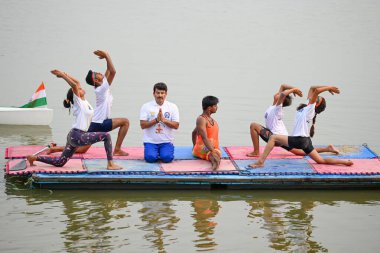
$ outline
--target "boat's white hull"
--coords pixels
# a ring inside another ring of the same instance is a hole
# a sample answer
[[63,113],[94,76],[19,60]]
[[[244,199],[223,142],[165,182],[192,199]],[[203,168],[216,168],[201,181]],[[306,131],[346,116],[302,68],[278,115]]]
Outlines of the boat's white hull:
[[46,108],[20,108],[4,107],[0,107],[0,124],[11,125],[48,125],[52,122],[53,116],[53,110]]

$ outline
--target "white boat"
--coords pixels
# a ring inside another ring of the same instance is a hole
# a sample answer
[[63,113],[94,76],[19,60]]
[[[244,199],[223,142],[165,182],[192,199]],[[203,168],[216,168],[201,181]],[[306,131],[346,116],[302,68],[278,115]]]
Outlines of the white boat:
[[53,110],[48,108],[26,108],[4,107],[0,107],[0,124],[11,125],[48,125],[52,122],[53,116]]
[[0,107],[0,124],[7,125],[48,125],[52,122],[53,116],[53,110],[48,108],[47,109],[47,104],[45,88],[44,83],[42,82],[31,98],[28,103],[20,107]]

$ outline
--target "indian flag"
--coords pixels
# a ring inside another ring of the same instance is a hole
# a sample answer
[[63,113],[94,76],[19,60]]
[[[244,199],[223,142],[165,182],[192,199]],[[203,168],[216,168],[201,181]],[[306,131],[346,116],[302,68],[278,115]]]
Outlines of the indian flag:
[[20,107],[21,108],[29,108],[42,107],[46,107],[47,105],[46,93],[44,83],[42,82],[41,84],[35,92],[34,94],[31,98],[28,103]]

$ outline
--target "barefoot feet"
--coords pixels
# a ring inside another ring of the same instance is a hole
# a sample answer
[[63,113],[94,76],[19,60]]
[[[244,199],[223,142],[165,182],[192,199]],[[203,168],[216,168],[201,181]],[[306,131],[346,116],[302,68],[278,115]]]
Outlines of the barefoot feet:
[[118,150],[115,149],[113,153],[114,156],[127,156],[130,154],[120,149]]
[[254,169],[264,167],[264,163],[258,161],[254,163],[248,165],[249,168],[253,168]]
[[332,145],[330,145],[326,148],[328,148],[328,151],[334,153],[335,155],[339,155],[339,153],[340,153],[338,149],[337,149]]
[[108,161],[107,168],[109,170],[118,170],[122,169],[122,167],[116,164],[112,161]]
[[32,155],[28,155],[30,156],[27,156],[27,159],[30,165],[30,166],[34,166],[34,164],[33,164],[35,160],[36,162],[37,158],[37,157]]
[[246,154],[247,157],[256,157],[260,156],[260,153],[255,151],[253,151],[251,152]]

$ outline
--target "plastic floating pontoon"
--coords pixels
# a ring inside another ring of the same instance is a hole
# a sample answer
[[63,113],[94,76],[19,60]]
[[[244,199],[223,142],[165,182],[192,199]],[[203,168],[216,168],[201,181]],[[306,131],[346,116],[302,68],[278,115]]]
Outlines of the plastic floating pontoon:
[[[191,147],[175,147],[175,160],[171,163],[148,163],[143,160],[143,147],[127,147],[123,149],[131,155],[124,157],[114,157],[114,161],[124,169],[118,170],[106,170],[107,161],[104,147],[91,147],[87,153],[74,156],[64,167],[60,168],[37,162],[32,167],[25,163],[25,157],[41,149],[41,146],[18,146],[6,148],[5,156],[7,160],[6,171],[7,176],[20,176],[32,179],[32,185],[38,188],[61,189],[214,189],[337,189],[380,188],[380,161],[378,155],[366,145],[362,145],[344,145],[336,146],[340,152],[339,156],[329,153],[320,154],[324,157],[332,157],[340,159],[351,159],[355,164],[351,166],[317,164],[308,157],[296,156],[280,148],[275,148],[268,158],[263,168],[253,169],[247,166],[257,160],[245,155],[251,151],[253,147],[238,146],[224,147],[221,164],[218,170],[213,171],[209,162],[192,157]],[[25,166],[20,168],[22,161]],[[54,156],[60,156],[57,152]]]

